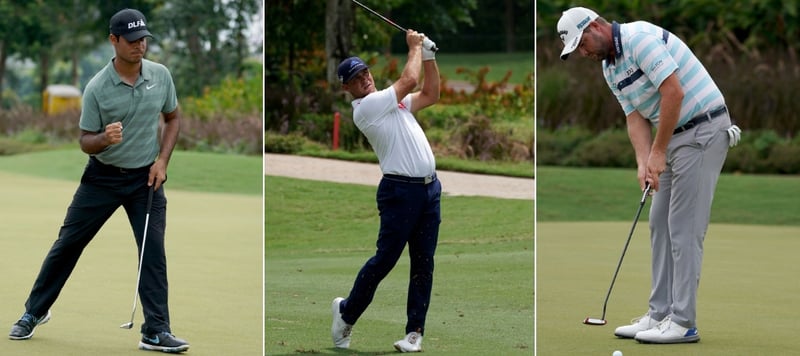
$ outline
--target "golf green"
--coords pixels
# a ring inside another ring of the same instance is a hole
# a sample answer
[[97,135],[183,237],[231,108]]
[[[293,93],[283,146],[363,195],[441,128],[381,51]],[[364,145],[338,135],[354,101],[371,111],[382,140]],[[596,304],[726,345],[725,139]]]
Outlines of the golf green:
[[[171,325],[176,335],[191,342],[190,355],[261,355],[263,348],[263,282],[262,198],[256,195],[189,192],[171,189],[167,183],[168,210],[166,243],[169,272]],[[137,348],[142,321],[141,304],[137,308],[132,331],[118,328],[130,319],[137,269],[137,251],[124,209],[119,209],[85,250],[75,270],[52,309],[52,320],[36,329],[33,339],[24,341],[0,340],[0,355],[142,355]],[[77,181],[45,179],[0,171],[0,224],[3,228],[0,234],[0,270],[3,274],[0,284],[0,327],[10,328],[24,310],[24,303],[45,256],[56,237],[68,205],[77,186]]]
[[702,339],[696,344],[668,345],[653,345],[639,344],[632,340],[618,339],[613,334],[615,328],[646,312],[650,283],[650,254],[646,220],[641,219],[626,254],[608,304],[605,326],[588,326],[581,323],[585,317],[601,318],[603,302],[630,228],[630,222],[593,223],[589,222],[537,223],[537,355],[610,355],[615,350],[621,350],[625,356],[646,355],[782,355],[797,354],[796,321],[800,313],[795,307],[800,288],[797,282],[800,267],[792,257],[800,247],[800,227],[716,224],[710,225],[705,242],[703,268],[698,298],[698,329]]

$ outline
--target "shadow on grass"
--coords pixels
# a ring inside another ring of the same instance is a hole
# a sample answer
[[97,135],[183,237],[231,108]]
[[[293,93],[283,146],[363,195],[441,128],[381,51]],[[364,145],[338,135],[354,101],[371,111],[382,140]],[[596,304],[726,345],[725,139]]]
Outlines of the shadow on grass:
[[396,351],[360,351],[353,349],[345,349],[330,347],[331,348],[319,349],[298,349],[291,353],[277,354],[270,354],[276,356],[294,356],[304,354],[320,354],[343,355],[379,355],[396,354],[400,352]]

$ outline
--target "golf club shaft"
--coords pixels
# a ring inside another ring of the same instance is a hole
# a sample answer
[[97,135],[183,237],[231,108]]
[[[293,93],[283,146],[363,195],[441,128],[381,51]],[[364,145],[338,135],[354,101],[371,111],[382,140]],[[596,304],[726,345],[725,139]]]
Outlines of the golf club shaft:
[[637,223],[641,213],[645,204],[646,198],[649,194],[650,190],[650,185],[648,182],[644,191],[637,211],[632,225],[614,274],[604,302],[602,315],[601,319],[605,320],[607,305],[609,298],[619,271],[626,252],[630,242]]
[[[399,30],[403,32],[407,32],[407,29],[399,25],[363,4],[356,0],[350,0],[369,12],[374,15],[378,17],[387,23],[393,26]],[[435,45],[427,49],[434,52],[438,51],[438,49]]]
[[146,207],[146,211],[143,235],[137,273],[137,277],[130,322],[122,325],[121,328],[125,328],[129,329],[132,328],[135,315],[138,298],[138,289],[139,287],[142,269],[143,258],[146,242],[147,232],[149,225],[150,209],[151,211],[154,190],[154,186],[148,187],[148,197]]
[[376,16],[403,32],[407,32],[407,30],[401,26],[400,26],[389,19],[385,17],[356,0],[351,0],[355,3],[364,9]]

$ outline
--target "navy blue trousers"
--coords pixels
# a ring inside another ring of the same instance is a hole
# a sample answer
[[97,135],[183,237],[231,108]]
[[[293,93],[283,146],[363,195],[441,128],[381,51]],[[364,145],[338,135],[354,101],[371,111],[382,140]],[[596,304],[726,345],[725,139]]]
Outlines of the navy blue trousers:
[[377,241],[377,252],[365,264],[359,272],[349,295],[340,305],[343,321],[354,325],[372,301],[378,285],[394,267],[402,254],[407,243],[409,249],[410,269],[407,304],[407,316],[406,333],[413,331],[424,333],[425,322],[430,300],[433,280],[434,256],[437,244],[439,227],[441,221],[440,206],[441,186],[438,179],[429,184],[407,183],[384,178],[380,181],[376,197],[380,218],[380,229]]
[[[149,167],[127,170],[105,165],[91,157],[85,169],[79,186],[68,209],[64,222],[55,241],[45,259],[26,303],[26,312],[38,317],[43,316],[55,302],[76,264],[82,252],[104,224],[120,206],[124,207],[133,231],[138,248],[137,261],[140,255],[146,215],[146,206],[149,187],[147,183]],[[164,331],[171,332],[169,319],[167,271],[164,244],[164,235],[166,224],[166,201],[163,186],[154,193],[148,226],[147,239],[143,258],[139,294],[145,321],[141,328],[143,334],[151,334]]]

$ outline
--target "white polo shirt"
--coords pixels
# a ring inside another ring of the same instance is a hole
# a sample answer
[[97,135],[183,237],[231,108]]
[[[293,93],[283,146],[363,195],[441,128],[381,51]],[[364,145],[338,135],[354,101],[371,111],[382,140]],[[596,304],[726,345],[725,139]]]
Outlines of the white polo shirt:
[[378,158],[383,174],[392,174],[413,177],[423,177],[432,175],[435,171],[435,160],[429,143],[424,132],[411,112],[411,96],[407,95],[398,105],[395,89],[391,86],[383,90],[372,93],[363,98],[357,99],[352,102],[354,123],[367,138]]

